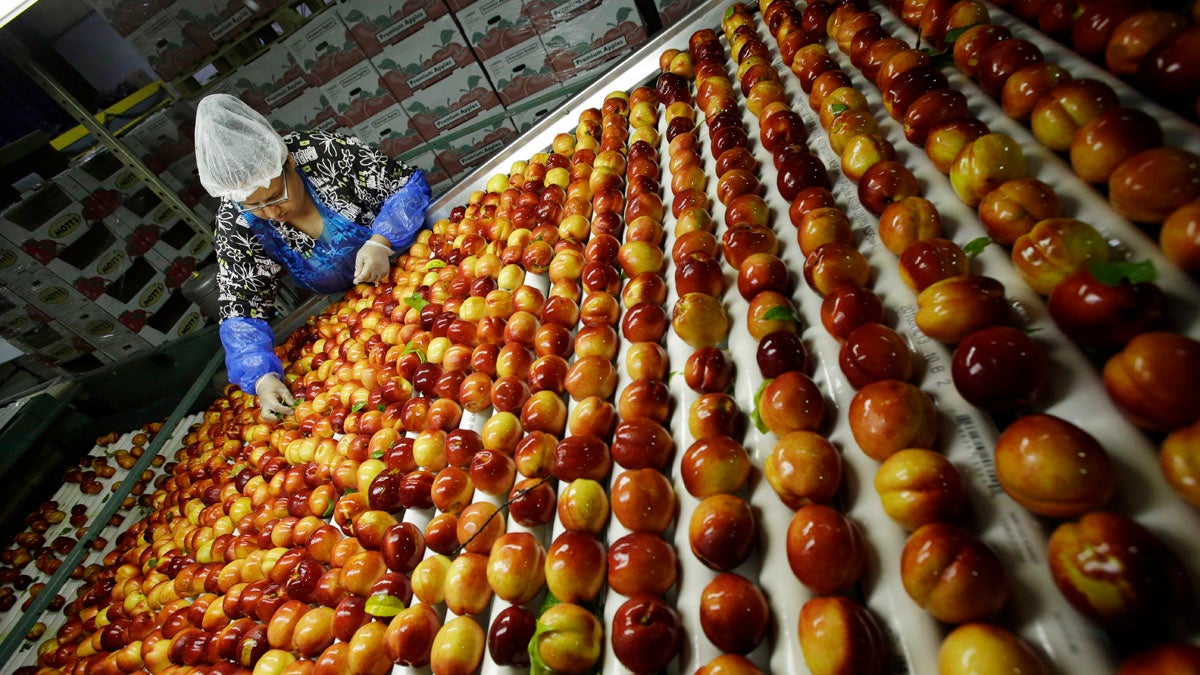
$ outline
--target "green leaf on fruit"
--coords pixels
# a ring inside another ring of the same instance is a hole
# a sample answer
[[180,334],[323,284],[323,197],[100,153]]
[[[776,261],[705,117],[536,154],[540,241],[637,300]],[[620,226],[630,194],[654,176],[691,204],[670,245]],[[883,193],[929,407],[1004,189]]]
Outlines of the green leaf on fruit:
[[332,517],[335,507],[334,502],[331,501],[324,512],[321,517],[325,519]]
[[414,293],[404,299],[405,304],[419,311],[429,304],[429,303],[424,297],[417,293]]
[[952,50],[948,48],[944,48],[940,50],[935,49],[931,46],[920,48],[920,51],[926,54],[930,59],[930,63],[935,67],[940,67],[944,65],[949,65],[953,64],[953,54]]
[[380,412],[382,412],[386,410],[386,406],[385,406],[381,403],[380,403],[376,405],[376,410]]
[[423,364],[426,360],[425,352],[410,342],[406,346],[401,355],[402,356],[411,353],[415,353]]
[[973,24],[971,25],[957,28],[947,31],[944,40],[947,45],[952,45],[967,31],[981,24]]
[[383,450],[378,450],[371,453],[371,459],[382,459],[385,454]]
[[358,412],[366,405],[366,401],[361,401],[351,406],[350,411],[353,413]]
[[769,430],[762,419],[759,410],[762,395],[765,389],[770,383],[772,379],[766,379],[761,384],[755,394],[753,400],[753,409],[751,415],[751,419],[760,433],[767,433]]
[[964,253],[969,257],[974,258],[984,251],[989,245],[993,243],[993,240],[985,236],[976,238],[967,243],[963,248]]
[[778,305],[768,309],[763,315],[763,319],[770,321],[790,321],[799,322],[799,318],[791,307],[782,305]]
[[555,672],[547,666],[541,656],[537,646],[537,640],[540,633],[544,631],[543,625],[538,623],[534,635],[530,640],[527,649],[530,660],[530,675],[551,675]]
[[376,593],[369,597],[365,604],[365,613],[377,617],[391,617],[395,616],[405,609],[405,603],[399,598],[387,593]]
[[547,592],[545,596],[542,604],[538,612],[539,616],[551,607],[561,603],[561,600],[556,597],[553,593]]
[[353,494],[357,492],[358,491],[354,488],[346,487],[343,492],[343,496]]
[[849,110],[849,105],[842,103],[837,103],[830,106],[830,111],[833,117],[835,117]]
[[1138,262],[1119,262],[1090,259],[1087,263],[1087,268],[1096,279],[1107,286],[1118,286],[1127,281],[1132,284],[1153,282],[1157,276],[1157,271],[1152,261],[1147,260]]
[[446,266],[446,262],[442,260],[437,259],[433,259],[428,261],[425,265],[426,271],[430,271],[442,268]]
[[158,564],[158,560],[157,558],[153,558],[148,561],[149,570],[150,569],[154,569]]

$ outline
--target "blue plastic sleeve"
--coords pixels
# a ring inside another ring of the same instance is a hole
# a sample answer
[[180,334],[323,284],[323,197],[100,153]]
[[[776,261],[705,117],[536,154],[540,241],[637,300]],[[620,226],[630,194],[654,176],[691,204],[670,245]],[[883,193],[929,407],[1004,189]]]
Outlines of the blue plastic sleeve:
[[220,338],[226,352],[225,360],[229,381],[237,385],[246,393],[254,394],[256,381],[264,375],[272,372],[280,376],[282,381],[283,371],[281,360],[274,354],[274,336],[269,324],[263,319],[240,317],[229,317],[220,323],[219,332]]
[[399,252],[407,249],[414,241],[425,223],[425,212],[431,200],[431,191],[423,171],[416,170],[401,189],[386,199],[372,226],[372,233],[385,237],[391,244],[394,251]]

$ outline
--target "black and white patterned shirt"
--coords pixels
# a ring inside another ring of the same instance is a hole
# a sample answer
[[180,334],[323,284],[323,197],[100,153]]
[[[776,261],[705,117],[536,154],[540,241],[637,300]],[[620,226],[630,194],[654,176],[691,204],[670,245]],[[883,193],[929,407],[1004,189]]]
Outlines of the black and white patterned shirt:
[[[298,169],[308,181],[324,205],[350,220],[370,229],[384,201],[404,187],[416,170],[367,146],[358,139],[329,132],[290,132],[283,139]],[[284,266],[269,256],[235,201],[224,196],[217,212],[214,242],[218,263],[219,306],[221,319],[236,317],[267,319],[273,315],[277,276]],[[317,241],[298,229],[285,223],[269,221],[287,245],[307,257]]]

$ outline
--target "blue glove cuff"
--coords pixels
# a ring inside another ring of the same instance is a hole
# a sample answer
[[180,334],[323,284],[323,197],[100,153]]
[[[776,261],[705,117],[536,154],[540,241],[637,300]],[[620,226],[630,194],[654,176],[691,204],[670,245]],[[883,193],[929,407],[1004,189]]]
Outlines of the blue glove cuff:
[[222,321],[219,328],[219,334],[226,353],[225,360],[229,381],[237,385],[246,393],[254,394],[257,381],[263,376],[269,373],[275,373],[282,381],[283,373],[282,361],[274,354],[274,336],[269,324],[263,319],[240,317],[231,317]]
[[372,225],[372,233],[381,235],[389,241],[396,252],[404,251],[415,241],[418,234],[425,224],[425,213],[431,198],[431,191],[423,171],[416,170],[401,189],[387,198]]

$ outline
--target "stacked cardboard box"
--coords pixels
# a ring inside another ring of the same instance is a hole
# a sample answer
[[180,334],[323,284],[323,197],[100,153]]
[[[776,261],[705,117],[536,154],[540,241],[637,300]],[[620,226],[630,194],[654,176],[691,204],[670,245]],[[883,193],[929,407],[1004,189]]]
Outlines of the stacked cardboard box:
[[400,158],[406,165],[418,168],[424,172],[434,198],[441,195],[453,185],[454,179],[438,161],[431,146],[422,146],[419,150]]
[[654,4],[659,16],[661,24],[664,28],[671,26],[696,7],[701,4],[701,0],[655,0]]
[[196,42],[189,39],[184,33],[184,29],[169,12],[161,12],[151,17],[126,36],[131,46],[145,57],[158,76],[169,81],[194,69],[213,51],[214,46],[207,42]]
[[340,130],[335,113],[327,97],[320,87],[311,87],[301,92],[296,98],[274,111],[270,118],[273,125],[277,130],[283,133],[294,130],[320,130],[329,131]]
[[337,7],[337,11],[351,31],[356,42],[369,58],[373,58],[383,52],[388,46],[393,45],[413,35],[427,24],[447,14],[448,8],[442,2],[423,0],[349,0]]
[[536,94],[561,87],[561,80],[554,72],[527,5],[520,0],[450,0],[451,7],[504,105],[511,106]]
[[491,87],[467,39],[458,28],[453,18],[443,12],[426,11],[428,18],[420,24],[404,24],[407,30],[394,34],[381,32],[370,36],[369,31],[380,18],[352,8],[343,15],[346,22],[359,21],[350,28],[353,34],[362,38],[364,51],[373,49],[373,41],[386,34],[392,40],[379,46],[379,51],[370,58],[380,80],[394,96],[409,117],[410,128],[428,141],[475,119],[480,119],[499,109],[500,101]]
[[350,129],[366,124],[370,118],[396,105],[397,101],[375,69],[371,62],[364,60],[346,70],[321,86],[334,111],[339,126]]
[[366,56],[354,40],[350,31],[336,12],[327,11],[314,18],[284,40],[282,44],[302,70],[306,80],[312,87],[325,84],[344,71],[364,60]]
[[194,125],[180,127],[180,111],[186,111],[186,120],[194,119],[194,113],[189,106],[177,104],[166,110],[156,112],[140,122],[126,133],[123,138],[126,145],[138,155],[151,171],[160,174],[173,164],[194,154]]
[[496,155],[516,139],[518,133],[516,128],[507,116],[499,116],[493,118],[486,124],[469,132],[450,137],[435,144],[437,161],[444,167],[448,174],[457,179],[488,159]]
[[195,233],[130,170],[108,151],[98,152],[22,196],[21,200],[0,213],[0,284],[14,305],[0,317],[0,334],[46,359],[68,360],[81,353],[90,353],[101,363],[112,362],[198,327],[199,310],[190,303],[181,308],[175,291],[199,262],[211,254],[211,238]]
[[617,59],[628,54],[648,39],[647,29],[634,0],[614,0],[598,4],[562,22],[546,24],[548,30],[540,35],[553,69],[562,82],[568,83],[582,79],[593,79],[612,66]]
[[[13,307],[0,314],[0,336],[17,344],[30,353],[34,353],[56,362],[68,361],[84,352],[92,353],[102,362],[111,362],[131,353],[150,346],[149,342],[118,322],[115,317],[95,305],[92,298],[54,273],[6,239],[0,238],[0,285]],[[75,241],[80,242],[86,240],[86,233]]]
[[241,99],[264,115],[270,115],[275,110],[299,96],[310,85],[304,77],[303,68],[286,48],[273,48],[265,51],[253,60],[241,66],[229,79],[229,83],[238,90]]
[[353,128],[353,134],[366,143],[390,157],[396,157],[422,145],[424,139],[412,128],[408,114],[398,102]]
[[260,0],[254,4],[215,0],[89,0],[97,12],[147,60],[156,73],[166,81],[195,70],[204,60],[251,26],[256,18],[266,14],[285,3],[280,0]]

